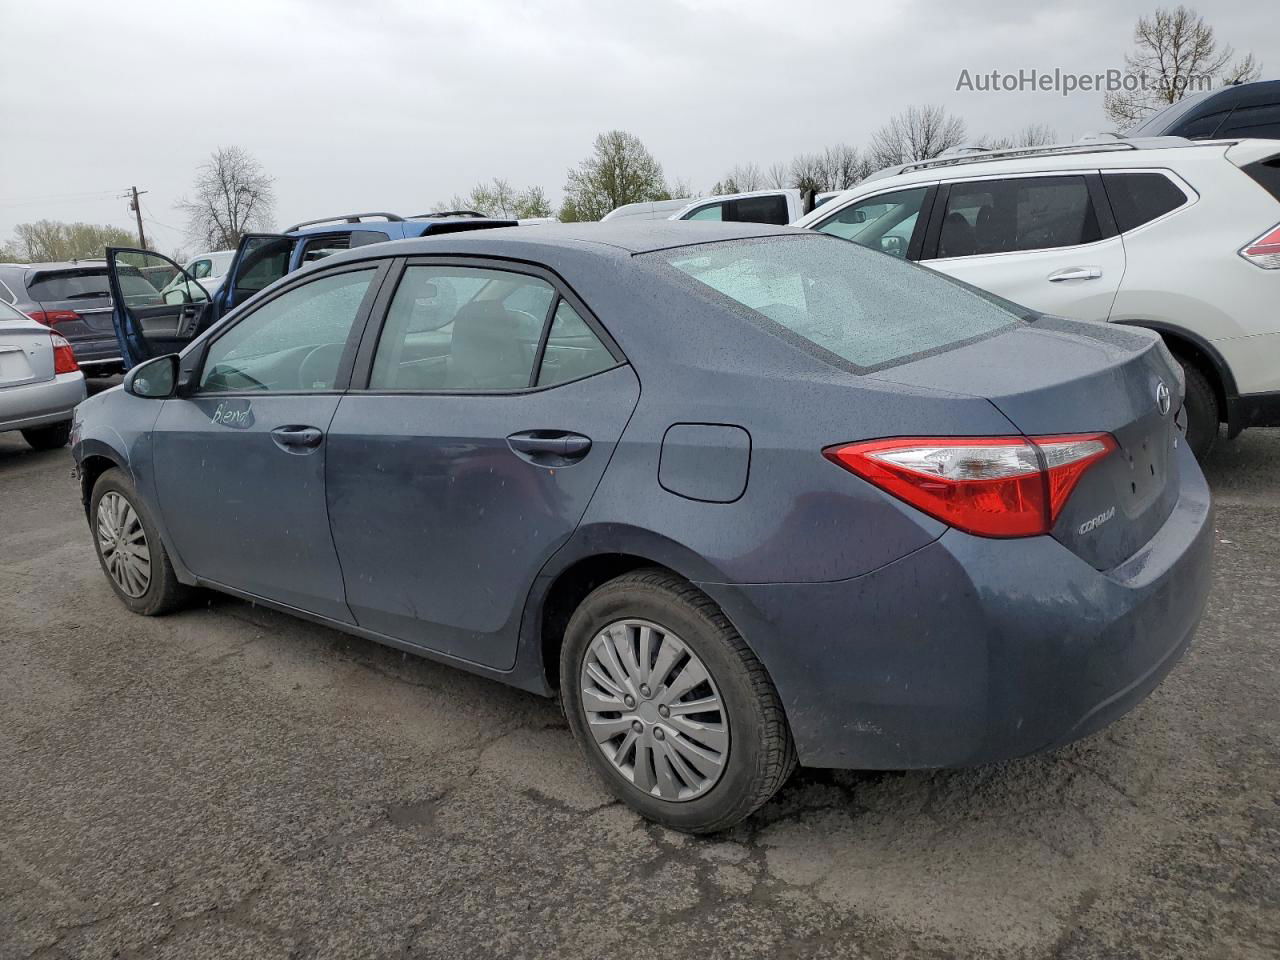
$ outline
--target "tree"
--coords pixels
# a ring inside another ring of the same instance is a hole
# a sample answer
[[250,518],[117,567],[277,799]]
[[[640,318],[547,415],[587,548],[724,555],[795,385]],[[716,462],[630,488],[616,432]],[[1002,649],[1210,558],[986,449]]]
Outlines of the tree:
[[1214,31],[1194,9],[1180,5],[1173,9],[1158,8],[1153,16],[1139,18],[1134,31],[1135,51],[1125,56],[1126,73],[1137,80],[1135,88],[1107,92],[1104,96],[1104,106],[1108,119],[1122,129],[1128,129],[1156,110],[1181,99],[1189,93],[1219,85],[1254,81],[1260,76],[1261,66],[1250,52],[1237,60],[1230,45],[1219,46]]
[[711,195],[716,195],[740,193],[752,191],[764,188],[765,184],[765,177],[756,163],[749,162],[745,164],[735,165],[726,177],[714,184],[710,190]]
[[771,188],[777,189],[787,187],[789,182],[789,171],[787,165],[779,161],[771,164],[765,174],[766,183]]
[[873,170],[915,161],[931,159],[952,148],[962,145],[967,135],[965,123],[962,119],[949,115],[944,107],[933,105],[911,106],[905,111],[892,117],[888,122],[873,134],[869,151],[869,158]]
[[978,142],[985,149],[997,150],[1040,147],[1050,145],[1058,142],[1056,131],[1044,124],[1032,124],[1025,127],[1015,135],[996,138],[984,137]]
[[665,185],[662,167],[636,136],[619,129],[597,135],[591,156],[583,160],[576,169],[569,170],[564,190],[566,199],[561,213],[569,212],[576,219],[597,220],[616,207],[629,203],[667,199],[670,195]]
[[132,231],[110,225],[100,225],[81,222],[70,223],[50,220],[41,220],[34,222],[17,224],[14,229],[14,239],[0,250],[0,259],[11,261],[28,262],[58,261],[101,258],[107,246],[136,246],[136,236]]
[[849,189],[871,172],[867,167],[866,161],[856,148],[842,143],[826,147],[820,152],[801,154],[794,158],[786,175],[776,165],[771,170],[770,177],[775,180],[786,179],[786,185],[816,193]]
[[438,210],[473,210],[493,217],[521,219],[552,216],[553,209],[541,187],[533,186],[517,191],[504,179],[496,178],[490,182],[477,184],[466,196],[455,195],[449,200],[438,204]]
[[188,216],[188,238],[202,250],[235,248],[245,233],[271,228],[274,203],[274,181],[248,152],[237,146],[218,148],[199,169],[194,184],[194,199],[183,198],[176,206]]

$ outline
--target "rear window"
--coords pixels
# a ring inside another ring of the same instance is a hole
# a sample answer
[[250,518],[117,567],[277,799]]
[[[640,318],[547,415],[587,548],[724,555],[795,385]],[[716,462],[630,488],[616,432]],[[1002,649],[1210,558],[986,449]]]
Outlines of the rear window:
[[726,299],[786,339],[837,365],[866,373],[1008,330],[1018,324],[1018,317],[959,284],[933,272],[832,237],[788,235],[678,248],[651,253],[696,282],[695,291]]
[[1158,173],[1107,173],[1104,178],[1105,187],[1120,232],[1126,232],[1175,210],[1186,202],[1187,198],[1183,191],[1167,177]]
[[32,300],[45,302],[99,297],[104,298],[109,296],[108,280],[105,267],[86,270],[75,270],[39,273],[27,281],[28,294]]
[[26,315],[3,301],[0,301],[0,323],[8,321],[25,321],[30,319]]

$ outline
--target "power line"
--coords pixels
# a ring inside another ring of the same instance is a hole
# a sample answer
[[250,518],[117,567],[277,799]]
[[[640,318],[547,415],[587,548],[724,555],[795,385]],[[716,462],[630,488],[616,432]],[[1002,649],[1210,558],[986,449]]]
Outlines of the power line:
[[102,197],[119,196],[117,190],[49,195],[17,200],[13,199],[0,199],[0,207],[13,207],[39,204],[43,203],[76,202]]

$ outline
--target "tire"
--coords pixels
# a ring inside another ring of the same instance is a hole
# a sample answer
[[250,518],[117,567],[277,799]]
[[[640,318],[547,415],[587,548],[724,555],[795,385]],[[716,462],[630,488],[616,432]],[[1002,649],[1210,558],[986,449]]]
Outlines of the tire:
[[[647,569],[625,574],[598,587],[578,607],[567,625],[560,661],[562,702],[569,725],[588,762],[614,795],[645,817],[685,833],[711,833],[725,830],[749,816],[775,794],[796,767],[796,753],[779,696],[764,668],[716,604],[693,585],[662,569]],[[648,629],[650,671],[636,673],[642,660],[643,630]],[[604,633],[606,626],[619,638],[610,661]],[[694,712],[687,707],[695,699],[699,704],[716,703],[718,709]],[[652,690],[638,682],[646,675],[659,681]],[[679,688],[702,676],[700,665],[707,678],[681,693]],[[621,649],[631,656],[631,675],[618,653]],[[596,682],[602,668],[613,686]],[[615,739],[598,742],[597,730],[602,738],[616,729]],[[623,757],[621,764],[608,757],[604,749]],[[698,760],[686,762],[692,748]],[[619,711],[600,709],[618,703]]]
[[25,429],[21,431],[23,438],[30,446],[36,450],[42,451],[58,449],[66,446],[70,437],[71,423],[70,420],[44,427]]
[[1184,374],[1185,386],[1184,406],[1185,410],[1187,443],[1197,460],[1203,462],[1218,439],[1221,414],[1213,387],[1198,367],[1182,358],[1178,358]]
[[[147,616],[161,615],[182,607],[191,590],[179,582],[155,525],[128,476],[118,467],[104,472],[96,481],[90,496],[90,526],[96,553],[108,582],[121,601],[133,612]],[[110,549],[112,554],[119,552],[119,543],[133,548],[133,556],[140,547],[146,554],[145,585],[139,576],[137,565],[118,577],[113,571],[113,562],[103,551]],[[111,547],[104,540],[112,540]]]

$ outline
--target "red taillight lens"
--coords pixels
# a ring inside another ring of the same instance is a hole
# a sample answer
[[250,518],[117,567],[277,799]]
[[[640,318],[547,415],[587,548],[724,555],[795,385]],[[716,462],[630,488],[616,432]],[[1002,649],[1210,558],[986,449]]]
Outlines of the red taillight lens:
[[1280,269],[1280,225],[1277,226],[1239,251],[1240,255],[1251,262],[1265,269]]
[[71,344],[67,339],[56,333],[52,335],[54,354],[54,374],[62,374],[75,372],[80,369]]
[[34,321],[50,326],[63,322],[80,320],[81,316],[77,312],[69,310],[53,310],[49,311],[33,311],[28,314]]
[[1064,436],[971,438],[894,438],[826,448],[824,456],[898,498],[949,525],[973,534],[990,537],[1018,537],[1048,534],[1083,473],[1117,446],[1107,433]]

